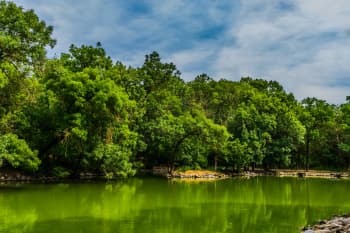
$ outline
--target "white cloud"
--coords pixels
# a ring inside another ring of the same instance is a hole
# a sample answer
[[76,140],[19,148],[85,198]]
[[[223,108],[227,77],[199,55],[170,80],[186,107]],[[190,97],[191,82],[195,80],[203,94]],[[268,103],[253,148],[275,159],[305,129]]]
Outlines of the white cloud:
[[336,103],[345,102],[345,96],[350,94],[350,86],[342,86],[340,82],[345,76],[350,78],[350,66],[346,64],[350,59],[350,39],[345,32],[349,26],[350,1],[331,1],[327,0],[321,1],[294,1],[293,10],[281,11],[266,4],[257,10],[258,1],[243,1],[238,21],[230,28],[231,36],[236,39],[236,44],[229,45],[222,48],[214,65],[217,76],[228,78],[244,76],[261,77],[276,80],[280,82],[299,99],[309,96],[315,96]]
[[[350,36],[345,32],[350,30],[350,0],[271,0],[267,1],[255,0],[227,1],[188,1],[184,0],[164,1],[153,0],[142,2],[138,1],[86,0],[80,2],[45,0],[30,1],[22,0],[14,0],[26,8],[34,8],[41,18],[55,27],[54,35],[58,40],[58,44],[51,54],[66,51],[71,43],[78,44],[93,44],[100,40],[108,53],[116,60],[120,60],[128,65],[137,66],[141,65],[144,59],[144,55],[153,51],[158,51],[166,62],[174,62],[183,74],[184,79],[189,80],[201,73],[206,73],[217,79],[221,78],[238,80],[242,75],[277,80],[289,91],[293,92],[299,100],[311,95],[336,103],[344,102],[346,95],[350,95],[350,67],[348,63],[350,59]],[[139,6],[147,8],[138,12]]]
[[178,52],[171,55],[164,61],[169,62],[173,62],[182,73],[182,78],[187,81],[189,81],[193,79],[198,75],[205,72],[202,65],[197,66],[197,67],[193,65],[194,60],[198,64],[206,64],[211,58],[214,54],[215,51],[207,48],[210,46],[206,46],[208,47],[202,48],[191,49],[187,50]]

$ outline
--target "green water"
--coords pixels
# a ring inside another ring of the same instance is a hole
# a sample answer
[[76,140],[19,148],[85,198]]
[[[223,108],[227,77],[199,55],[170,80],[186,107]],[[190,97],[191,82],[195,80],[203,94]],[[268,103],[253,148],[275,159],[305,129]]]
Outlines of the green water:
[[350,212],[350,180],[311,179],[260,177],[249,179],[231,179],[212,182],[191,183],[152,178],[135,178],[107,183],[98,182],[92,183],[32,184],[0,184],[0,232],[71,233],[89,232],[114,233],[138,232],[143,233],[173,233],[232,232],[236,233],[243,232],[253,233],[257,232],[296,233],[302,226],[333,215]]

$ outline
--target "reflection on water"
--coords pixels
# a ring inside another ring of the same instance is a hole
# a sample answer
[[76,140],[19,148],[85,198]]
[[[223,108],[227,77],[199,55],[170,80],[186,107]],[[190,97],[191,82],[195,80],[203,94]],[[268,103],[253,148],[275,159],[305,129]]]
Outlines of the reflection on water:
[[186,232],[194,233],[203,232],[247,232],[252,233],[259,232],[284,233],[297,232],[303,226],[332,215],[350,212],[350,200],[348,196],[350,189],[350,182],[345,180],[307,179],[263,177],[259,177],[251,179],[233,179],[204,183],[175,182],[162,179],[149,178],[141,179],[136,178],[107,183],[36,184],[14,185],[0,185],[0,232],[29,232],[33,233],[50,232],[105,232],[165,233]]

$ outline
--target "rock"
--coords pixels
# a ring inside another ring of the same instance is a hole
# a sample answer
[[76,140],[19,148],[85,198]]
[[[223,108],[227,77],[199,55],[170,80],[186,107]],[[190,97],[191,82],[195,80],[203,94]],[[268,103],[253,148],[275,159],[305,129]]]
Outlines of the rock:
[[341,221],[343,225],[350,225],[350,218],[346,219],[346,217],[344,220],[344,218],[339,221]]
[[331,223],[329,227],[329,228],[333,230],[337,230],[342,228],[342,225],[341,225],[337,223]]
[[350,216],[346,215],[342,216],[336,216],[329,220],[322,220],[317,224],[312,227],[305,227],[302,229],[302,233],[337,233],[350,232]]
[[315,232],[317,233],[331,233],[332,231],[328,229],[323,229],[321,230]]

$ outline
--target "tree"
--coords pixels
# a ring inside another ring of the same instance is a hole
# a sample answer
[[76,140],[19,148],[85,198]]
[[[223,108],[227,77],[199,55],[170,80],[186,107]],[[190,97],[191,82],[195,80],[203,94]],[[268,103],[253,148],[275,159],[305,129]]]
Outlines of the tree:
[[46,26],[45,22],[40,20],[33,10],[26,11],[11,2],[4,1],[0,1],[0,63],[8,62],[14,65],[18,68],[22,66],[35,65],[42,63],[45,58],[46,52],[45,47],[48,46],[53,47],[56,42],[51,36],[53,30],[53,26]]
[[304,128],[298,119],[295,110],[297,106],[293,96],[286,93],[280,85],[276,82],[261,80],[254,80],[250,78],[242,78],[240,84],[237,88],[237,106],[230,116],[228,122],[228,131],[233,134],[233,140],[238,139],[241,145],[246,145],[252,152],[251,165],[253,170],[256,165],[264,165],[265,168],[274,167],[286,167],[290,165],[292,154],[296,152],[297,147],[302,141],[304,133]]
[[238,170],[237,171],[239,172],[244,168],[249,166],[251,163],[253,159],[253,153],[252,148],[249,147],[247,143],[241,143],[239,139],[234,139],[236,140],[229,141],[227,144],[226,153],[225,158],[227,163],[232,167],[232,171]]
[[15,168],[33,171],[37,170],[40,163],[36,151],[30,148],[30,142],[27,142],[19,130],[19,126],[26,124],[23,115],[24,107],[35,103],[37,99],[37,94],[40,86],[36,79],[35,74],[40,71],[46,58],[46,46],[55,46],[55,40],[51,38],[53,28],[50,26],[46,26],[45,22],[40,20],[33,10],[26,11],[11,2],[4,1],[0,1],[0,136],[0,157],[1,163]]
[[[58,60],[54,60],[47,64],[44,81],[47,91],[44,95],[42,100],[42,104],[50,104],[54,106],[47,106],[53,111],[45,111],[50,115],[54,114],[58,124],[52,126],[57,127],[46,133],[51,133],[51,140],[43,148],[42,152],[45,160],[52,160],[52,156],[57,163],[70,169],[73,175],[78,175],[80,171],[89,170],[97,170],[105,173],[117,171],[106,167],[105,162],[106,159],[111,162],[112,158],[116,160],[128,158],[132,155],[133,146],[121,146],[124,141],[133,141],[133,134],[124,133],[129,130],[127,125],[129,113],[135,108],[135,103],[129,99],[123,88],[119,86],[112,80],[99,68],[86,68],[80,72],[71,71],[70,67],[66,68]],[[116,151],[117,148],[124,152],[120,156],[111,156],[112,151]],[[130,138],[120,139],[121,135],[129,135]],[[90,155],[95,155],[101,158],[96,160]],[[102,150],[106,152],[105,157],[101,157]],[[45,134],[46,128],[42,128],[41,134]],[[116,142],[119,146],[113,146]],[[109,147],[105,144],[111,144]]]
[[212,96],[213,89],[211,84],[216,82],[213,79],[206,74],[202,74],[198,76],[194,79],[194,80],[188,83],[189,86],[192,90],[192,94],[191,98],[202,107],[207,116],[210,116],[210,112]]
[[151,140],[148,145],[152,150],[153,155],[157,156],[158,162],[166,162],[169,168],[169,173],[173,172],[176,166],[187,165],[196,167],[203,166],[207,166],[208,155],[213,153],[215,161],[223,154],[225,143],[229,135],[228,134],[225,127],[218,125],[214,123],[199,112],[195,112],[191,113],[187,112],[177,117],[171,114],[168,114],[158,118],[147,125],[147,134]]
[[[160,157],[160,149],[162,142],[160,142],[158,147],[155,137],[160,137],[168,130],[172,130],[171,128],[176,126],[174,119],[182,115],[184,110],[184,102],[182,96],[185,96],[186,88],[185,83],[179,78],[179,72],[174,64],[170,63],[162,63],[159,54],[154,52],[146,56],[143,66],[137,71],[137,78],[138,82],[132,81],[135,87],[140,91],[141,95],[135,96],[138,100],[138,108],[141,114],[136,123],[138,125],[137,129],[146,145],[145,151],[138,155],[143,158],[147,166],[151,166],[155,163],[160,162],[164,162]],[[155,134],[154,130],[156,130],[160,124],[170,126],[161,132]],[[173,159],[168,160],[169,164],[170,164]]]
[[24,80],[33,73],[30,73],[43,64],[46,52],[45,47],[49,46],[53,47],[55,44],[55,40],[51,38],[53,28],[50,26],[46,26],[45,22],[40,20],[33,10],[25,11],[20,7],[11,2],[4,1],[0,1],[0,118],[9,112],[14,110],[18,105],[22,106],[22,102],[26,100],[23,92],[27,87],[28,81]]
[[27,144],[23,139],[19,139],[17,135],[9,133],[10,134],[0,135],[0,168],[7,165],[13,168],[17,168],[23,170],[32,172],[38,170],[39,164],[40,166],[40,161],[37,156],[37,151],[32,151]]
[[334,130],[335,128],[336,134],[331,138],[335,138],[336,142],[336,146],[339,158],[338,158],[340,166],[344,168],[348,169],[350,165],[350,99],[348,96],[347,99],[347,103],[343,104],[339,106],[339,110],[337,116],[337,127],[333,127]]
[[[332,106],[327,103],[323,100],[321,100],[314,98],[307,98],[302,101],[302,105],[304,110],[301,114],[300,118],[304,125],[306,129],[305,140],[305,169],[308,170],[310,166],[311,146],[316,145],[323,147],[320,141],[322,138],[324,133],[323,129],[329,127],[330,122],[334,119],[334,111]],[[318,156],[324,153],[319,151]]]
[[96,47],[83,45],[80,48],[72,44],[69,49],[69,53],[65,53],[61,54],[61,60],[64,66],[74,72],[78,72],[82,71],[86,68],[97,68],[105,70],[112,68],[112,61],[110,57],[106,55],[105,51],[102,47],[101,43],[97,42]]

